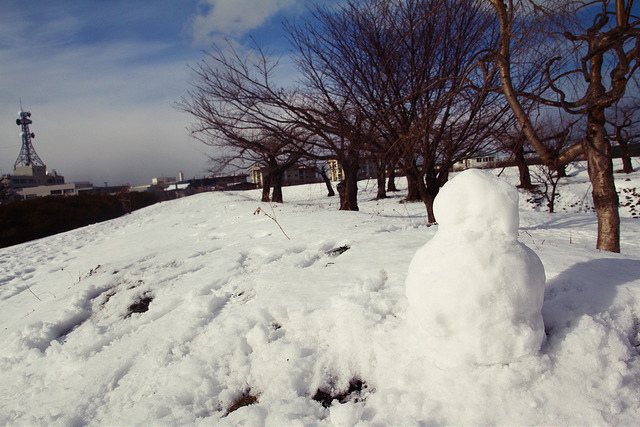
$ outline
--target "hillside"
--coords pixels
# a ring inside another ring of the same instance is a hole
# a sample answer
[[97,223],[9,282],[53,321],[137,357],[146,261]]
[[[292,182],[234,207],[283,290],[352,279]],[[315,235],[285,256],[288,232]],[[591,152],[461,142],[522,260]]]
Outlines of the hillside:
[[[555,214],[549,214],[525,192],[520,194],[520,240],[541,258],[547,276],[542,312],[547,337],[539,353],[505,364],[440,368],[432,362],[406,321],[405,281],[409,264],[417,250],[434,236],[438,227],[426,227],[424,205],[400,203],[405,191],[376,202],[374,182],[360,182],[360,212],[337,211],[338,198],[327,198],[323,184],[284,188],[285,205],[261,204],[259,191],[201,194],[144,208],[120,218],[0,250],[0,425],[80,426],[85,425],[344,425],[529,424],[634,425],[640,412],[640,221],[637,217],[640,173],[616,176],[623,201],[621,255],[595,251],[596,218],[591,211],[589,186],[584,168],[577,168],[561,184]],[[506,170],[501,177],[515,184],[516,171]],[[457,269],[456,254],[450,254],[450,269]]]

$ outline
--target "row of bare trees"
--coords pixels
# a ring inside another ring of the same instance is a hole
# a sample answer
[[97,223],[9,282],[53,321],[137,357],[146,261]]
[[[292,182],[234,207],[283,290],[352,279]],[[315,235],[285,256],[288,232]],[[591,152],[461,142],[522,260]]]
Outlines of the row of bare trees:
[[[201,63],[193,67],[196,77],[192,91],[178,105],[197,119],[191,131],[198,139],[217,148],[217,157],[226,164],[232,161],[259,162],[272,178],[296,161],[337,159],[344,172],[344,190],[339,209],[357,210],[357,176],[363,159],[377,161],[380,176],[398,168],[402,169],[410,181],[408,200],[422,200],[426,206],[429,222],[435,222],[432,205],[440,187],[446,182],[450,168],[457,161],[483,150],[509,125],[508,107],[494,89],[499,81],[496,68],[486,61],[479,67],[482,57],[497,40],[494,19],[482,10],[480,1],[408,0],[401,1],[376,0],[369,2],[349,2],[337,8],[317,7],[305,21],[285,25],[292,46],[299,79],[296,83],[285,86],[277,81],[277,64],[258,46],[244,57],[230,46],[214,48]],[[380,196],[384,196],[384,180],[380,180]],[[282,200],[274,194],[273,200]]]
[[[434,222],[433,201],[455,162],[497,146],[513,152],[514,159],[522,161],[525,145],[533,148],[548,167],[560,174],[566,164],[580,155],[586,156],[599,223],[598,248],[619,252],[619,221],[611,158],[611,144],[606,122],[608,112],[624,98],[627,82],[639,65],[640,23],[632,14],[633,0],[570,1],[566,0],[375,0],[364,2],[352,0],[338,7],[315,7],[304,21],[284,23],[293,51],[298,80],[284,84],[278,79],[279,64],[258,45],[246,55],[229,46],[215,46],[193,69],[195,76],[191,91],[177,105],[194,116],[192,135],[215,148],[214,156],[222,166],[257,164],[266,171],[263,199],[269,199],[269,187],[275,188],[271,200],[282,202],[281,183],[283,172],[297,162],[315,163],[336,158],[345,172],[340,210],[357,210],[357,179],[361,161],[374,159],[378,166],[379,197],[384,197],[384,174],[399,168],[406,174],[409,186],[408,199],[424,201],[429,222]],[[622,109],[608,122],[615,139],[628,138],[630,127]],[[544,121],[559,115],[576,117],[541,126]]]

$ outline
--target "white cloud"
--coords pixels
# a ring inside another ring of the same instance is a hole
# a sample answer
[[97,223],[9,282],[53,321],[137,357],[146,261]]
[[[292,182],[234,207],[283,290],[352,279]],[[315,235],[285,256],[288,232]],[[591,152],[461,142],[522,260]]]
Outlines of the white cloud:
[[198,44],[205,44],[217,37],[240,37],[249,31],[260,27],[279,12],[300,4],[301,0],[201,0],[202,12],[195,17],[191,28],[194,42]]
[[167,47],[161,43],[150,44],[128,42],[99,46],[78,46],[62,50],[36,47],[26,56],[24,50],[0,50],[0,75],[8,77],[0,82],[0,171],[10,173],[20,147],[19,128],[15,125],[20,97],[25,109],[32,112],[33,125],[31,130],[37,134],[34,143],[37,152],[49,168],[55,169],[69,180],[89,180],[100,186],[101,182],[142,184],[150,182],[151,177],[164,174],[176,175],[181,169],[189,176],[202,174],[206,159],[198,152],[195,144],[190,144],[186,127],[190,118],[174,109],[172,103],[185,94],[189,73],[185,59],[148,61],[148,57],[161,58]]

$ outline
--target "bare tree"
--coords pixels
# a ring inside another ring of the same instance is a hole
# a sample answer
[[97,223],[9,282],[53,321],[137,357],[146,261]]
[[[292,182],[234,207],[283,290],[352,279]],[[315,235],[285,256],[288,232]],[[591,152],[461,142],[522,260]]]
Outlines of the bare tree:
[[[479,9],[474,1],[448,1],[444,2],[430,2],[409,39],[427,40],[427,49],[421,48],[414,53],[412,48],[408,49],[410,57],[420,55],[422,61],[412,65],[423,82],[421,86],[415,86],[413,82],[420,81],[412,78],[408,87],[409,97],[418,94],[418,115],[397,131],[400,151],[410,188],[408,201],[417,197],[425,203],[429,223],[436,221],[433,211],[433,202],[440,189],[448,179],[448,174],[453,164],[464,158],[481,153],[491,145],[494,135],[501,133],[506,125],[503,119],[508,109],[490,89],[495,82],[496,69],[481,61],[481,54],[493,44],[491,23]],[[400,111],[393,123],[402,123],[407,116],[403,104],[398,104]],[[433,33],[439,34],[434,39]]]
[[623,167],[622,172],[627,173],[634,172],[629,149],[629,144],[635,141],[640,141],[640,98],[634,97],[628,99],[624,99],[618,102],[609,112],[607,119],[608,126],[611,130],[610,135],[620,148]]
[[[195,120],[190,129],[193,136],[205,144],[215,148],[214,158],[224,167],[234,164],[245,169],[255,164],[263,170],[263,201],[282,202],[282,181],[285,171],[297,162],[304,154],[301,145],[303,131],[292,121],[279,100],[287,91],[271,82],[278,63],[272,61],[259,47],[242,58],[230,45],[226,50],[214,45],[212,49],[201,62],[192,68],[195,76],[190,92],[176,105],[182,110],[191,114]],[[273,196],[269,198],[269,190],[273,186]]]
[[540,194],[542,199],[546,200],[549,213],[555,213],[555,202],[556,198],[559,194],[557,192],[557,187],[561,177],[559,172],[551,169],[543,164],[535,165],[533,173],[537,182],[542,188],[538,187],[536,193]]
[[[344,172],[344,181],[339,188],[341,210],[358,210],[357,197],[357,187],[358,173],[364,153],[377,141],[376,117],[363,107],[362,100],[354,91],[354,59],[360,57],[363,51],[357,36],[357,24],[346,7],[335,9],[318,7],[313,13],[312,18],[298,25],[288,24],[287,27],[291,41],[296,51],[296,63],[302,76],[301,82],[306,90],[298,94],[302,102],[291,108],[297,115],[298,122],[310,133],[306,143],[316,152],[324,153],[327,159],[332,157],[338,160]],[[348,8],[356,7],[349,2]]]
[[[538,121],[538,126],[537,133],[541,136],[544,143],[553,153],[556,157],[567,147],[571,146],[581,139],[578,135],[578,129],[582,129],[585,125],[577,120],[572,122],[567,115],[561,115],[552,118],[546,117]],[[554,213],[556,197],[558,196],[557,189],[560,179],[566,177],[566,170],[567,164],[558,165],[557,167],[551,167],[545,164],[540,164],[535,166],[534,173],[538,186],[536,190],[547,202],[549,213]]]
[[[432,206],[435,196],[448,177],[448,168],[460,158],[480,150],[489,143],[488,137],[502,126],[500,116],[509,108],[499,104],[497,96],[488,89],[487,83],[497,76],[496,71],[476,67],[492,30],[490,20],[477,8],[469,7],[471,2],[432,0],[376,0],[369,2],[350,1],[336,9],[318,8],[311,19],[302,25],[288,27],[298,54],[298,65],[313,96],[313,104],[322,105],[322,109],[309,107],[325,126],[333,122],[331,134],[343,137],[348,144],[345,175],[366,152],[379,160],[379,198],[384,196],[383,173],[400,163],[410,182],[408,199],[424,200],[430,222],[435,222]],[[338,154],[346,149],[325,138],[327,148]]]
[[[543,5],[532,0],[490,0],[500,24],[500,45],[494,56],[500,71],[503,92],[529,142],[545,163],[555,169],[575,158],[576,154],[582,152],[586,154],[594,204],[598,218],[597,248],[614,252],[620,252],[620,223],[618,209],[618,198],[615,187],[611,154],[612,150],[605,127],[605,111],[623,97],[628,79],[638,66],[640,26],[639,18],[632,14],[634,0],[604,0],[580,2],[560,1],[547,1]],[[546,38],[554,43],[557,49],[561,43],[569,44],[579,56],[578,60],[571,62],[572,56],[567,54],[552,58],[543,70],[546,90],[542,95],[518,92],[514,88],[512,74],[512,38],[517,37],[521,40],[532,39],[532,27],[544,28],[553,25],[555,31],[545,33]],[[585,116],[587,120],[586,137],[558,155],[553,153],[538,134],[520,101],[524,96],[546,105],[556,107],[568,112]],[[587,18],[580,12],[590,12],[596,5],[599,9],[586,29],[581,23]],[[552,37],[561,33],[562,39]]]

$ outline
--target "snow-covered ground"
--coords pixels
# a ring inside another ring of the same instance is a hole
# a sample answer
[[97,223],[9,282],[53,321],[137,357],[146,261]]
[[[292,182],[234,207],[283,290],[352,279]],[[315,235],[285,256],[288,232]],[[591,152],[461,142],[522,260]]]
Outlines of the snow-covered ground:
[[[556,215],[526,201],[530,198],[521,192],[519,240],[539,255],[547,274],[542,313],[546,335],[540,351],[507,363],[440,367],[426,352],[424,342],[406,320],[405,280],[412,257],[438,230],[425,224],[423,204],[402,204],[403,190],[384,201],[374,201],[374,182],[361,182],[360,212],[338,212],[336,198],[327,198],[322,184],[284,188],[285,205],[261,204],[258,191],[204,194],[158,204],[117,219],[40,240],[0,250],[0,425],[80,426],[85,425],[243,425],[366,426],[456,424],[638,425],[640,410],[640,220],[635,212],[640,210],[640,173],[616,176],[622,204],[622,254],[595,251],[596,219],[590,208],[590,191],[584,168],[577,168],[561,183]],[[453,252],[435,257],[455,275],[460,261]],[[516,171],[507,169],[500,177],[516,184]]]

